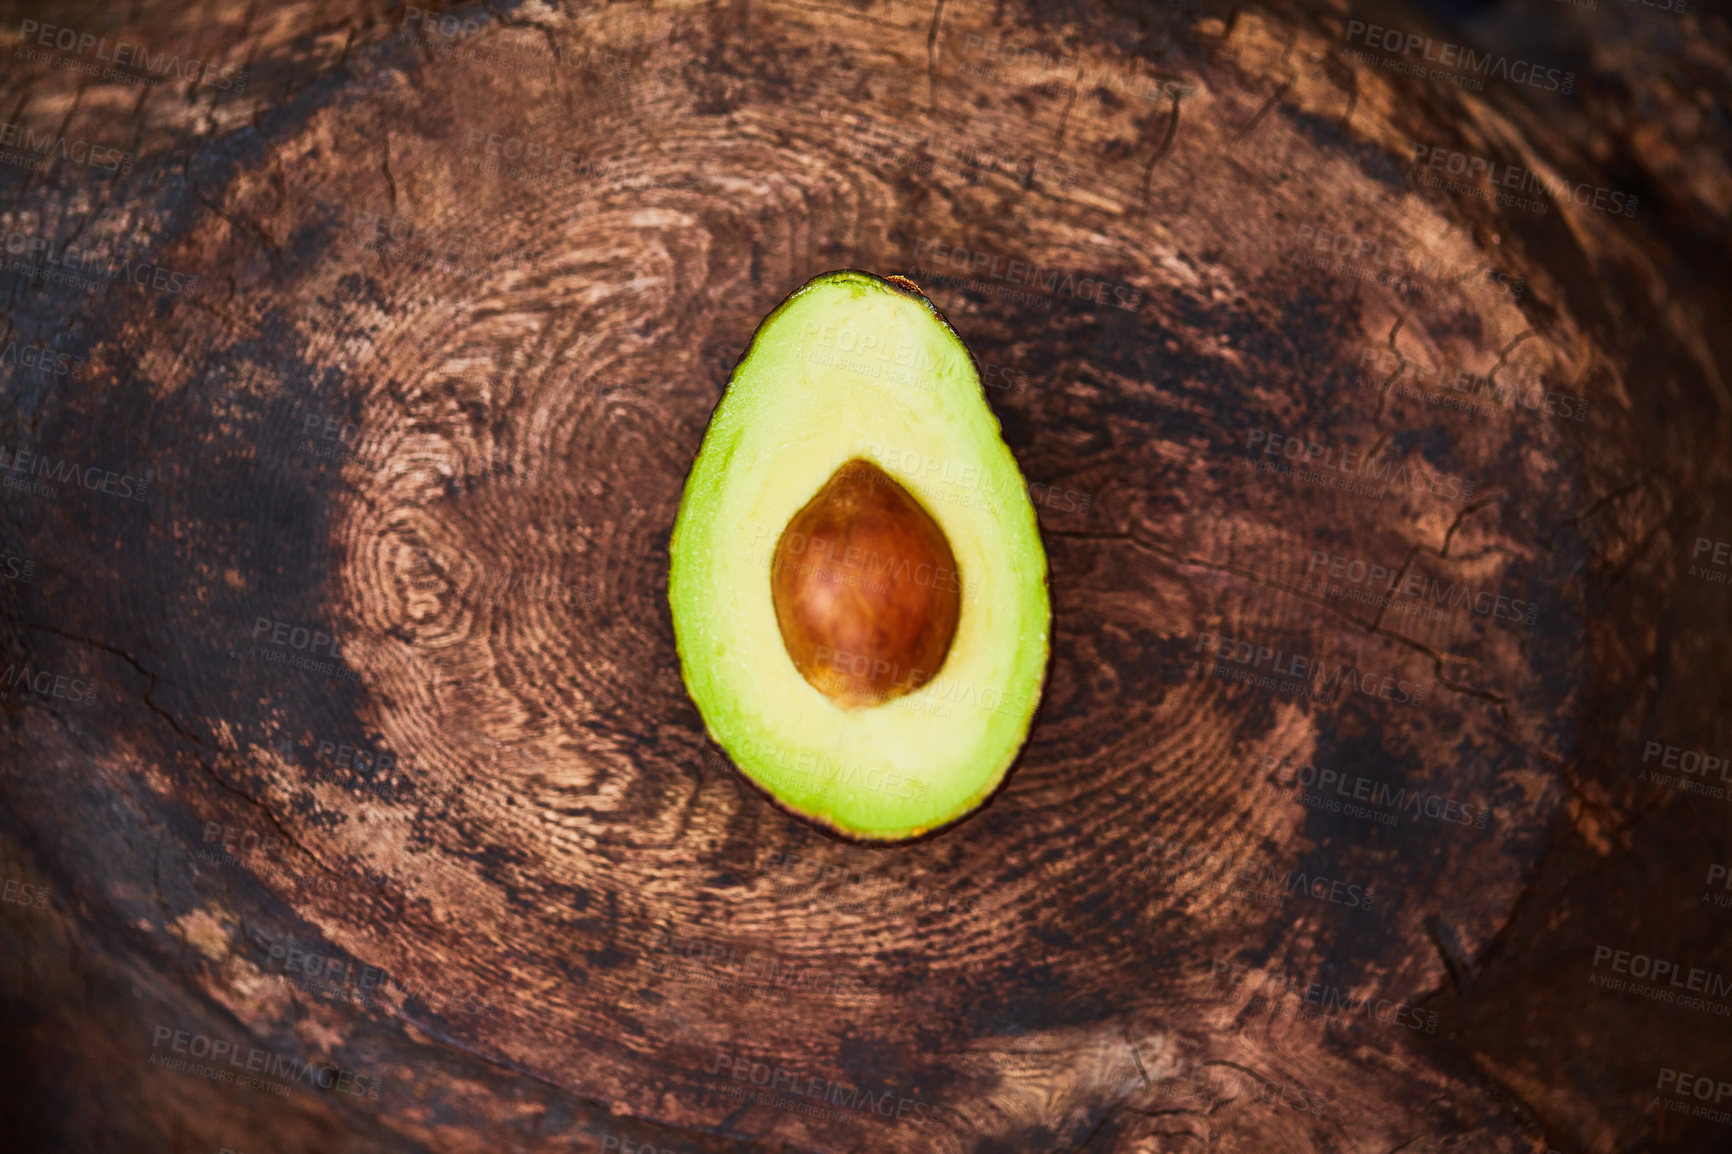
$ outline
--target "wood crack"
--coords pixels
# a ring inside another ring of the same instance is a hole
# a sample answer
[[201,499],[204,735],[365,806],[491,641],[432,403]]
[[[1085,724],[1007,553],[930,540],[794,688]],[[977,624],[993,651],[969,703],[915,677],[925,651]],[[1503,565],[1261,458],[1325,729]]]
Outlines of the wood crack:
[[1235,145],[1243,140],[1259,127],[1268,113],[1292,89],[1293,81],[1289,78],[1273,93],[1265,101],[1244,127],[1236,131],[1231,139]]
[[[111,654],[123,660],[148,682],[148,689],[142,700],[145,706],[164,720],[178,736],[202,749],[216,749],[212,744],[184,727],[175,716],[151,699],[160,680],[158,675],[144,666],[125,650],[111,644],[54,627],[39,624],[6,613],[0,617],[32,630],[46,633]],[[299,841],[279,819],[270,807],[243,789],[231,783],[200,755],[196,749],[190,751],[194,760],[219,787],[239,798],[260,812],[281,835],[285,842],[294,846],[325,872],[346,882],[353,880],[349,875],[328,865],[315,853]]]
[[1079,51],[1076,71],[1068,98],[1060,116],[1050,160],[1055,164],[1061,152],[1070,115],[1079,97],[1082,80],[1084,73],[1082,57]]
[[388,130],[381,133],[381,159],[380,166],[382,174],[386,183],[391,213],[393,217],[397,216],[399,209],[397,185],[391,170],[390,159],[390,138]]
[[927,58],[928,98],[929,112],[936,113],[938,43],[938,37],[944,9],[945,0],[936,0],[927,39]]
[[257,223],[231,213],[212,200],[199,186],[191,171],[191,152],[183,160],[183,176],[189,189],[211,212],[221,218],[239,233],[253,238],[265,253],[274,271],[280,269],[282,261],[281,250]]
[[[1398,364],[1379,389],[1378,404],[1373,417],[1373,427],[1380,426],[1386,409],[1389,389],[1400,374],[1402,366],[1400,355],[1396,353]],[[1406,319],[1406,314],[1402,313],[1397,315],[1386,340],[1387,347],[1395,353],[1395,341]]]
[[1164,136],[1144,167],[1140,190],[1140,200],[1142,211],[1147,213],[1152,184],[1152,174],[1156,166],[1167,154],[1173,144],[1179,119],[1180,99],[1176,92],[1170,95],[1171,105],[1167,115]]

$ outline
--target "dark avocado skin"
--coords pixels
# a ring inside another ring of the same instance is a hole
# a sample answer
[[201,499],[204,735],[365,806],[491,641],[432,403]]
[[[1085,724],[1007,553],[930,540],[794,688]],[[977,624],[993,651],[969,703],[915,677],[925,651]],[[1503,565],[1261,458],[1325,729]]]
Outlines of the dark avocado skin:
[[[942,835],[984,812],[1001,794],[1021,766],[1045,708],[1045,689],[1050,679],[1056,648],[1053,630],[1049,629],[1047,659],[1036,693],[1036,706],[1016,756],[993,791],[976,806],[949,822],[912,837],[892,839],[862,838],[847,832],[818,817],[791,808],[739,768],[705,726],[705,738],[741,782],[786,815],[836,841],[877,850],[889,850],[924,842]],[[859,277],[879,282],[920,301],[966,352],[979,382],[985,380],[973,351],[938,307],[914,282],[900,275],[883,276],[849,267],[819,274],[788,294],[760,321],[750,343],[730,371],[729,380],[755,351],[758,337],[795,297],[825,280]],[[1043,580],[1051,606],[1051,570],[1049,562]],[[687,468],[688,477],[701,452],[703,437]],[[711,420],[726,391],[725,387],[711,411]],[[1043,553],[1048,545],[1044,530],[1040,530]],[[980,388],[990,407],[991,402],[983,383]],[[1051,618],[1056,625],[1056,611]]]

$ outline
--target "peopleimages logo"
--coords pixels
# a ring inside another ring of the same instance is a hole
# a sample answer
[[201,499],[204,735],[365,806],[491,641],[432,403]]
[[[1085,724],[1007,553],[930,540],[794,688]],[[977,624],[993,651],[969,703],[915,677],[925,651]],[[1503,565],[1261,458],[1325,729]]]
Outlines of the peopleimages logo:
[[[21,39],[77,57],[93,54],[96,61],[124,68],[138,69],[159,81],[171,75],[201,85],[243,93],[247,85],[248,71],[222,67],[192,57],[183,62],[179,53],[162,52],[153,56],[147,46],[120,41],[110,44],[108,38],[70,28],[27,19],[20,23]],[[104,72],[105,78],[120,79],[125,77],[107,76],[116,70],[112,68]],[[28,47],[17,50],[15,54],[31,55]]]
[[1358,368],[1368,369],[1386,379],[1373,378],[1368,382],[1378,386],[1411,380],[1419,389],[1459,397],[1462,404],[1452,406],[1468,411],[1480,408],[1524,409],[1585,423],[1589,402],[1581,396],[1543,388],[1537,384],[1497,383],[1494,371],[1483,373],[1473,372],[1458,364],[1442,362],[1436,364],[1409,359],[1393,349],[1381,346],[1367,346],[1358,358]]
[[914,256],[917,266],[923,259],[931,263],[927,271],[953,270],[961,276],[1026,286],[1050,297],[1065,296],[1133,311],[1142,304],[1142,291],[1130,285],[1087,277],[1079,280],[1071,273],[1056,268],[1043,268],[1025,260],[1007,259],[1001,254],[968,249],[921,238],[915,243]]
[[[533,26],[505,25],[494,16],[463,18],[414,6],[405,6],[399,37],[440,51],[456,58],[525,73],[545,67],[546,59],[552,59],[561,67],[576,71],[596,72],[622,77],[632,70],[630,61],[610,55],[600,55],[592,49],[563,50],[532,35],[522,38],[509,38],[511,31],[533,31]],[[485,45],[486,51],[474,46]]]
[[1175,77],[1158,77],[1090,60],[1080,52],[1048,51],[1029,42],[1007,40],[1003,35],[986,36],[971,33],[964,36],[964,58],[989,62],[985,67],[964,65],[967,72],[980,76],[992,76],[1000,65],[1021,70],[1024,81],[1033,84],[1033,77],[1049,73],[1073,82],[1034,86],[1057,96],[1078,96],[1098,103],[1115,99],[1114,92],[1162,103],[1189,100],[1199,91],[1193,82]]
[[[378,1077],[366,1077],[334,1065],[322,1065],[230,1041],[158,1024],[153,1029],[151,1064],[179,1070],[191,1069],[212,1080],[234,1083],[237,1071],[293,1081],[303,1081],[320,1089],[335,1090],[358,1097],[378,1099],[381,1082]],[[208,1059],[212,1063],[223,1063],[233,1068],[189,1067],[185,1060],[171,1058],[157,1052],[165,1046],[170,1053],[188,1054],[195,1059]]]
[[1305,572],[1304,592],[1434,620],[1442,620],[1445,612],[1469,607],[1476,615],[1533,626],[1537,620],[1538,603],[1511,597],[1493,590],[1477,589],[1451,581],[1446,585],[1406,565],[1386,566],[1328,553],[1324,550],[1313,550]]
[[1357,20],[1349,20],[1344,30],[1344,40],[1404,56],[1417,56],[1425,62],[1505,80],[1567,95],[1572,93],[1576,74],[1553,68],[1544,68],[1521,60],[1511,61],[1507,56],[1475,52],[1472,48]]
[[1425,1010],[1404,1001],[1376,998],[1370,995],[1355,998],[1348,989],[1332,984],[1327,985],[1310,975],[1285,974],[1274,970],[1251,966],[1224,958],[1209,959],[1210,975],[1217,983],[1233,987],[1244,985],[1253,990],[1271,990],[1277,994],[1290,994],[1302,1002],[1301,1020],[1342,1017],[1357,1013],[1383,1024],[1398,1025],[1418,1031],[1436,1034],[1440,1016],[1437,1011]]
[[1428,254],[1418,242],[1378,238],[1302,222],[1293,232],[1298,245],[1299,265],[1369,280],[1407,294],[1429,292],[1428,286],[1456,286],[1489,285],[1493,291],[1514,301],[1523,297],[1526,281],[1477,260],[1465,264]]
[[742,738],[735,742],[730,754],[770,763],[782,772],[801,779],[801,787],[828,796],[858,790],[864,790],[903,800],[914,800],[925,795],[926,785],[920,780],[901,776],[878,767],[848,759],[837,765],[829,760],[821,760],[815,750],[807,748],[791,749],[771,742]]
[[[1279,787],[1296,786],[1303,804],[1329,809],[1333,812],[1349,811],[1354,816],[1364,816],[1383,825],[1394,825],[1403,811],[1415,822],[1422,815],[1438,821],[1484,829],[1491,815],[1490,809],[1443,795],[1402,786],[1395,787],[1383,781],[1307,764],[1288,767],[1290,759],[1266,755],[1262,760],[1263,768],[1273,771],[1267,781]],[[1356,800],[1385,811],[1378,813],[1353,805]],[[1322,796],[1332,791],[1344,804]]]
[[[1680,962],[1617,949],[1603,944],[1595,946],[1591,967],[1597,970],[1603,962],[1609,962],[1612,973],[1625,974],[1638,979],[1651,979],[1670,987],[1664,1000],[1673,1001],[1672,994],[1678,990],[1724,998],[1732,994],[1732,983],[1725,975]],[[1621,984],[1602,983],[1610,988],[1624,988]]]
[[1666,1093],[1667,1097],[1656,1097],[1653,1103],[1668,1112],[1715,1122],[1725,1125],[1732,1124],[1732,1111],[1719,1109],[1719,1105],[1732,1094],[1732,1083],[1709,1076],[1693,1074],[1661,1066],[1656,1084],[1656,1091]]
[[840,1117],[843,1109],[876,1115],[886,1119],[906,1119],[922,1125],[939,1123],[943,1115],[957,1113],[949,1108],[899,1094],[889,1087],[862,1091],[861,1086],[768,1064],[717,1050],[709,1070],[712,1075],[727,1071],[732,1079],[762,1087],[771,1095],[786,1094],[788,1103],[797,1104],[802,1097],[839,1110],[829,1112]]
[[58,375],[75,375],[89,359],[55,351],[44,346],[27,343],[22,345],[15,339],[0,347],[0,365],[16,365],[30,371]]
[[1424,686],[1389,675],[1381,676],[1363,672],[1357,666],[1332,663],[1314,656],[1292,654],[1242,638],[1227,637],[1204,631],[1199,633],[1195,652],[1208,652],[1217,662],[1231,661],[1254,672],[1267,667],[1271,674],[1297,679],[1295,684],[1314,689],[1310,696],[1325,701],[1334,701],[1340,693],[1356,693],[1404,704],[1421,705],[1424,701]]
[[[882,873],[870,872],[779,851],[769,851],[765,867],[793,875],[793,885],[799,885],[803,879],[815,888],[839,881],[835,897],[842,900],[826,902],[845,910],[872,910],[881,913],[910,908],[945,914],[958,908],[974,913],[978,905],[975,896],[962,897],[950,890],[926,888],[896,879]],[[862,891],[875,891],[861,896]]]
[[[811,967],[796,961],[787,961],[765,953],[748,950],[744,953],[733,945],[690,935],[682,937],[664,926],[651,945],[650,964],[659,972],[666,972],[669,960],[682,960],[700,966],[699,980],[708,977],[711,981],[737,992],[800,990],[804,992],[841,994],[856,998],[871,994],[874,987],[859,977]],[[690,976],[676,971],[676,976]]]
[[1283,459],[1301,471],[1300,475],[1327,476],[1334,474],[1386,483],[1460,501],[1470,500],[1475,490],[1475,482],[1455,475],[1430,471],[1420,467],[1409,468],[1405,463],[1371,458],[1363,453],[1310,441],[1301,436],[1252,427],[1247,433],[1246,449],[1250,460],[1258,456]]
[[50,892],[46,887],[23,882],[8,877],[5,882],[3,891],[0,891],[0,900],[6,903],[20,905],[39,910],[46,910]]
[[[1491,185],[1509,190],[1516,194],[1535,192],[1562,203],[1571,203],[1615,215],[1634,216],[1639,202],[1639,196],[1584,183],[1577,183],[1482,157],[1439,146],[1417,144],[1413,147],[1415,171],[1408,174],[1410,182],[1426,184],[1424,169],[1440,171],[1472,183],[1482,179]],[[1517,207],[1530,207],[1524,203]]]
[[1375,885],[1360,885],[1347,880],[1310,874],[1252,854],[1237,858],[1224,857],[1207,848],[1153,838],[1139,868],[1143,872],[1174,874],[1208,871],[1199,888],[1224,891],[1227,897],[1282,908],[1289,896],[1295,895],[1372,914],[1377,901]]
[[[0,444],[0,485],[10,488],[24,488],[45,496],[52,496],[56,491],[44,483],[44,479],[63,484],[72,482],[92,491],[101,491],[110,495],[142,501],[148,497],[149,480],[128,474],[121,474],[95,466],[84,467],[63,459],[58,461],[28,449],[19,448],[10,450]],[[22,480],[12,477],[11,473],[23,473],[27,479]]]
[[[1649,739],[1645,744],[1641,762],[1645,768],[1653,758],[1659,758],[1662,768],[1682,771],[1686,775],[1700,775],[1705,778],[1717,774],[1721,782],[1732,784],[1732,756],[1716,756],[1701,750],[1687,749]],[[1643,768],[1640,780],[1648,775],[1649,769]]]
[[0,677],[0,684],[14,688],[25,687],[40,696],[66,700],[73,703],[91,704],[97,700],[96,686],[91,682],[42,670],[32,671],[28,664],[8,663]]
[[201,277],[122,255],[118,268],[102,255],[37,234],[12,231],[0,235],[6,255],[22,258],[6,261],[6,271],[18,272],[56,284],[105,290],[114,282],[123,281],[175,295],[195,296],[200,289]]
[[503,137],[484,128],[470,128],[467,133],[467,151],[479,155],[482,169],[515,179],[547,177],[557,182],[587,177],[599,178],[623,174],[624,163],[616,158],[603,158],[530,137]]
[[35,169],[44,168],[55,158],[126,175],[130,172],[137,155],[112,146],[80,139],[72,139],[56,132],[38,131],[30,126],[9,122],[0,126],[0,147],[21,151],[0,153],[0,163]]

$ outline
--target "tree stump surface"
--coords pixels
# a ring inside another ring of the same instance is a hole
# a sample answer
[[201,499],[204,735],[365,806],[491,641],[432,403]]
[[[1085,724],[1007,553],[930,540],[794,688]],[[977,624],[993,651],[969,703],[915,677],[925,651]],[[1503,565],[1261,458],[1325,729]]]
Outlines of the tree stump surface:
[[[91,78],[79,49],[18,57],[4,80],[10,120],[117,147],[135,161],[4,171],[6,233],[53,243],[60,263],[8,246],[6,339],[72,355],[67,373],[5,366],[3,442],[13,465],[0,542],[32,575],[0,582],[7,663],[70,681],[5,688],[4,870],[49,892],[48,909],[7,905],[5,1129],[44,1149],[597,1150],[608,1135],[678,1150],[982,1151],[1711,1149],[1714,1133],[1648,1108],[1655,1067],[1732,1061],[1713,1019],[1588,986],[1596,944],[1710,964],[1728,953],[1714,917],[1695,909],[1699,866],[1727,858],[1726,804],[1638,778],[1644,743],[1724,749],[1725,589],[1686,574],[1693,539],[1726,535],[1726,157],[1723,23],[1688,17],[1664,34],[1639,21],[1582,56],[1576,102],[1465,92],[1348,58],[1341,10],[763,3],[469,8],[430,17],[366,6],[81,10],[35,19],[246,69],[244,86]],[[1037,507],[1051,567],[1055,659],[1026,756],[990,807],[940,838],[889,850],[839,844],[779,813],[731,773],[682,687],[665,598],[668,531],[710,412],[760,318],[810,276],[842,266],[910,277],[974,351]],[[1555,204],[1540,215],[1413,183],[1416,142],[1640,192],[1636,217]],[[166,1028],[340,1068],[345,1086],[260,1090],[158,1066]],[[1516,398],[1459,407],[1468,379]]]

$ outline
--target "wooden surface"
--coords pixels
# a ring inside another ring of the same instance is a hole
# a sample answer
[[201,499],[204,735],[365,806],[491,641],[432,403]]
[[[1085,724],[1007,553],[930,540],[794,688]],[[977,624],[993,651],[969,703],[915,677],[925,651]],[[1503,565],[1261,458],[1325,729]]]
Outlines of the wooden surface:
[[[247,68],[246,90],[97,81],[49,61],[8,65],[9,118],[135,153],[128,173],[70,164],[3,172],[7,229],[198,275],[196,290],[82,289],[7,271],[7,336],[84,357],[76,374],[5,371],[4,446],[150,481],[139,500],[59,483],[53,496],[7,490],[0,540],[34,575],[0,583],[6,661],[95,683],[94,703],[7,689],[0,841],[6,877],[49,887],[46,908],[5,905],[2,1126],[35,1150],[599,1150],[611,1136],[678,1150],[965,1151],[1716,1150],[1726,1129],[1652,1106],[1660,1066],[1732,1078],[1725,1020],[1589,986],[1596,944],[1730,969],[1723,912],[1697,908],[1701,871],[1728,853],[1727,805],[1638,779],[1645,742],[1723,750],[1726,589],[1685,574],[1694,539],[1732,536],[1727,480],[1725,24],[1617,11],[1572,14],[1554,43],[1587,77],[1576,101],[1474,95],[1345,59],[1339,11],[764,3],[465,10],[482,31],[446,39],[401,11],[336,6],[22,14]],[[681,685],[665,601],[667,542],[685,472],[733,363],[764,312],[812,274],[845,266],[910,277],[935,299],[996,381],[990,397],[1037,499],[1052,570],[1055,657],[1043,710],[1022,765],[988,810],[937,840],[887,851],[838,844],[778,813],[727,770]],[[1559,206],[1540,216],[1406,183],[1415,141],[1537,165],[1642,195],[1635,218]],[[150,1065],[161,1026],[331,1063],[379,1096],[297,1086],[284,1097]],[[1535,604],[1532,625],[1458,607],[1426,618],[1318,588],[1318,552]],[[1394,354],[1585,399],[1585,421],[1517,406],[1465,414],[1391,379]],[[1472,805],[1485,827],[1401,814],[1395,825],[1298,804],[1302,765]],[[1211,636],[1350,669],[1363,691],[1328,700],[1209,676]],[[1440,481],[1365,494],[1252,468],[1271,433]],[[927,1108],[826,1118],[739,1100],[754,1064]],[[1420,254],[1426,270],[1402,282],[1316,260],[1319,235]],[[283,984],[300,954],[331,960],[342,993]],[[488,148],[526,141],[571,158],[527,174]],[[1403,1007],[1302,1020],[1308,997]]]

